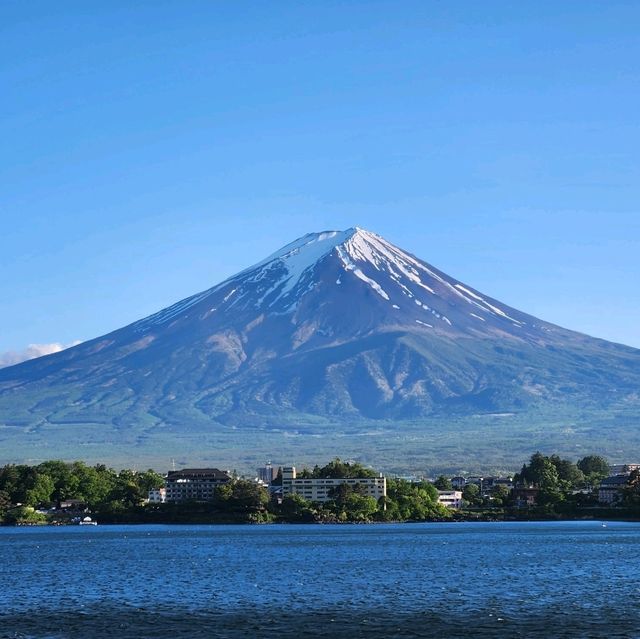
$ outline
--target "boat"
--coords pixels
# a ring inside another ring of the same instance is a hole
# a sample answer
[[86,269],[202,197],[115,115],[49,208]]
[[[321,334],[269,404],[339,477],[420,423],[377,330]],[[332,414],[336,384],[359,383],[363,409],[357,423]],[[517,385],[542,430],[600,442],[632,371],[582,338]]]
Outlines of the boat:
[[78,522],[78,525],[82,525],[81,526],[85,525],[96,526],[97,522],[93,520],[89,517],[87,516]]

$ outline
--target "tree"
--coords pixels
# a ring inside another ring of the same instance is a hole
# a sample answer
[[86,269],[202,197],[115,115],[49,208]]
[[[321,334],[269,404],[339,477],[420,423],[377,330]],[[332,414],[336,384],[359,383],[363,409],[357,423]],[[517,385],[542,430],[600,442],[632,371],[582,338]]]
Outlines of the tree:
[[4,490],[8,493],[13,504],[22,504],[27,502],[27,491],[32,488],[35,484],[37,476],[37,468],[25,465],[6,465],[0,473],[0,490]]
[[11,506],[11,502],[10,498],[9,493],[3,490],[0,490],[0,522],[3,520],[4,516],[7,511]]
[[369,521],[378,510],[378,504],[375,498],[371,496],[363,495],[353,492],[345,499],[344,507],[348,521]]
[[434,485],[428,482],[413,483],[400,479],[388,479],[387,486],[386,510],[380,514],[381,518],[388,520],[401,521],[412,520],[421,521],[431,519],[442,519],[450,516],[449,510],[438,502],[438,492]]
[[297,494],[290,494],[284,497],[279,509],[282,514],[287,521],[311,522],[315,521],[315,515],[309,503],[301,496]]
[[216,495],[215,500],[218,506],[225,510],[237,512],[258,511],[264,509],[269,501],[269,495],[266,489],[253,482],[242,480],[239,480],[220,486],[216,490]]
[[72,471],[72,465],[59,460],[52,460],[41,463],[37,468],[38,472],[48,475],[52,480],[54,484],[54,489],[51,497],[53,501],[59,504],[62,500],[74,498],[79,498],[78,493],[81,483],[80,479]]
[[118,484],[118,476],[113,470],[101,465],[90,467],[81,462],[75,462],[71,468],[71,473],[73,480],[70,484],[68,489],[73,493],[68,496],[75,498],[84,500],[90,508],[98,508],[107,502],[116,498],[115,494]]
[[14,465],[6,465],[0,469],[0,490],[4,492],[8,497],[10,503],[17,503],[21,500],[15,499],[18,492],[21,479],[19,469]]
[[125,469],[120,472],[117,477],[114,488],[109,495],[109,500],[119,502],[120,506],[126,508],[130,508],[140,505],[147,498],[147,494],[139,483],[139,475],[134,471]]
[[523,465],[521,472],[514,477],[515,483],[521,483],[532,486],[539,488],[537,500],[539,505],[550,508],[564,499],[563,488],[565,487],[561,483],[557,468],[550,458],[538,452],[531,456],[529,464]]
[[640,504],[640,470],[635,469],[631,472],[627,481],[627,484],[623,492],[623,501],[626,506],[637,508]]
[[549,459],[556,469],[560,481],[564,483],[563,488],[567,491],[583,484],[585,479],[583,472],[572,462],[566,459],[562,459],[557,455],[552,455]]
[[609,475],[610,471],[610,467],[606,459],[601,456],[595,455],[589,455],[584,457],[577,462],[577,466],[585,476],[587,481],[591,484],[597,483]]
[[376,472],[371,469],[366,468],[357,462],[344,462],[336,458],[320,469],[316,466],[311,474],[316,478],[374,478],[378,476]]
[[509,488],[502,484],[497,484],[492,488],[491,493],[492,502],[497,506],[501,506],[505,504],[509,498],[510,492]]
[[5,522],[12,524],[38,524],[46,522],[46,517],[44,514],[36,512],[32,506],[19,506],[8,510],[5,515]]
[[476,484],[466,484],[462,492],[462,496],[464,501],[471,505],[480,505],[482,500],[481,499],[479,486]]
[[439,490],[452,490],[453,486],[451,480],[447,477],[441,474],[432,484]]
[[38,473],[31,488],[26,491],[25,499],[25,503],[30,506],[37,507],[43,505],[48,505],[52,502],[52,497],[55,487],[54,483],[50,476],[46,474]]

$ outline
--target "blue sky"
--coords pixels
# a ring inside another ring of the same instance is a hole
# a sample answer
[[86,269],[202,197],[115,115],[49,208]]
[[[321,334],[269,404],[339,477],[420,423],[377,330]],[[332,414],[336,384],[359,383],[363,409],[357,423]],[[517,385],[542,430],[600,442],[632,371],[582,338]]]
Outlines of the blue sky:
[[640,127],[640,4],[636,2],[331,2],[112,2],[3,2],[0,13],[0,352],[53,342],[68,343],[104,334],[218,282],[308,231],[358,225],[374,231],[478,289],[524,311],[577,330],[640,347]]

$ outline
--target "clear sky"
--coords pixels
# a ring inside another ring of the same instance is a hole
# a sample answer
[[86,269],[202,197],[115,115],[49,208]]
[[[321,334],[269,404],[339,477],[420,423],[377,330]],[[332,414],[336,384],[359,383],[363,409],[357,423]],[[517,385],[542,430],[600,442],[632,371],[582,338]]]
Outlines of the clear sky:
[[344,0],[237,2],[191,1],[27,2],[6,0],[0,10],[0,352],[24,349],[28,344],[69,343],[106,333],[220,281],[308,231],[361,226],[376,232],[463,281],[519,309],[570,328],[640,347],[640,2],[606,1],[457,2]]

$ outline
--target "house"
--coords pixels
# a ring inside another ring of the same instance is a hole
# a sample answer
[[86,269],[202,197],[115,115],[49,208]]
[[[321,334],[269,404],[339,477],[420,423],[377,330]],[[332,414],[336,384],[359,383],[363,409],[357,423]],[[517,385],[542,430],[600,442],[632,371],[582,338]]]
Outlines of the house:
[[461,476],[456,476],[451,478],[451,482],[453,489],[458,490],[463,490],[466,484],[466,480],[465,477]]
[[87,505],[85,501],[80,499],[65,499],[60,501],[59,510],[65,511],[78,512],[83,512],[87,509]]
[[458,509],[462,507],[463,498],[462,497],[462,492],[457,490],[438,490],[438,502],[444,505],[449,508]]
[[598,502],[609,505],[613,505],[622,501],[624,488],[626,487],[629,478],[628,475],[623,475],[621,474],[608,477],[602,480],[598,490]]
[[227,471],[222,471],[216,468],[202,468],[198,469],[185,469],[178,471],[169,471],[165,482],[166,488],[166,502],[197,501],[210,501],[214,498],[217,487],[231,481],[231,477]]
[[536,506],[539,489],[531,487],[514,487],[511,494],[516,508],[524,508],[534,506]]
[[359,485],[365,495],[373,497],[377,500],[386,496],[386,479],[383,475],[373,478],[368,477],[356,478],[298,478],[295,466],[282,467],[282,498],[290,494],[297,494],[309,501],[322,503],[331,500],[333,489],[341,485],[355,486]]
[[512,489],[514,485],[512,477],[498,477],[494,479],[492,484],[492,488],[498,486],[504,486],[510,490]]

